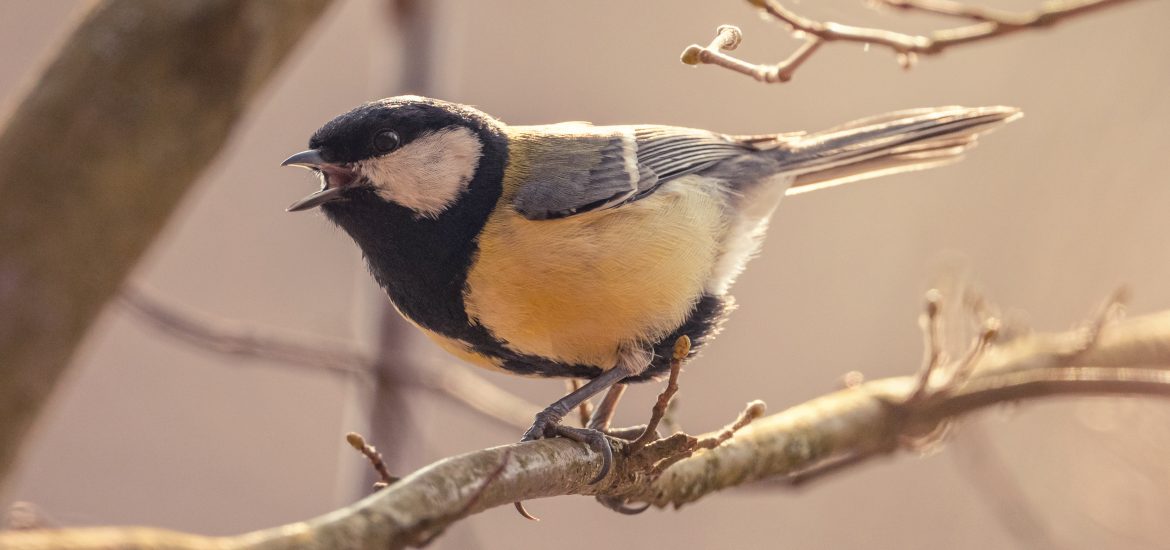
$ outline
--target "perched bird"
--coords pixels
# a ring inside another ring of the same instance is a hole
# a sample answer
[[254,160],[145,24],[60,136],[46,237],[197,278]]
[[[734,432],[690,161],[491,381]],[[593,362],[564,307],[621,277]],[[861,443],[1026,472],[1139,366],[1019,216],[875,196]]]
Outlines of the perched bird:
[[[674,342],[685,334],[697,349],[714,335],[732,306],[729,288],[759,247],[773,212],[784,195],[954,161],[982,134],[1021,115],[1011,107],[945,107],[904,111],[862,120],[820,132],[732,136],[704,130],[660,125],[596,126],[581,121],[537,126],[510,126],[468,106],[415,96],[402,96],[364,104],[328,122],[310,138],[309,149],[289,157],[283,164],[310,168],[320,176],[322,189],[289,206],[289,212],[319,207],[360,246],[372,274],[401,314],[447,351],[482,367],[523,375],[589,380],[538,414],[523,440],[560,435],[590,443],[607,458],[595,481],[607,474],[612,452],[604,436],[624,384],[648,380],[667,372]],[[584,400],[609,390],[586,430],[560,426],[561,419]]]

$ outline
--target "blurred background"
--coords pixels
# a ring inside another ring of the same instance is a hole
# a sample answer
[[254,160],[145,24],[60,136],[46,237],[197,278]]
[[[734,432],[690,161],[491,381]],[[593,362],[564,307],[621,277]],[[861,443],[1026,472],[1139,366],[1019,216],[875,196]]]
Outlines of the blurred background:
[[[513,124],[587,119],[597,123],[655,122],[744,134],[820,128],[891,110],[949,104],[1019,106],[1027,117],[988,138],[959,165],[798,196],[781,204],[764,249],[734,289],[739,305],[722,335],[684,372],[677,419],[690,432],[720,428],[750,399],[764,399],[773,412],[832,390],[847,370],[873,378],[912,373],[922,354],[916,321],[923,291],[941,280],[970,279],[1015,319],[1039,330],[1063,330],[1082,320],[1114,287],[1130,285],[1133,314],[1170,308],[1170,183],[1164,158],[1170,150],[1170,2],[1139,1],[1043,30],[959,48],[902,72],[887,50],[829,43],[785,85],[765,85],[715,67],[684,67],[677,56],[688,43],[707,43],[720,23],[740,24],[746,40],[736,54],[760,62],[783,59],[800,43],[739,0],[543,2],[423,2],[407,13],[379,0],[339,0],[299,46],[173,218],[129,283],[151,296],[201,314],[341,342],[421,368],[463,368],[391,319],[352,242],[318,214],[285,214],[284,207],[317,185],[307,174],[277,167],[323,122],[365,100],[413,91],[474,105]],[[116,301],[96,323],[23,452],[21,465],[0,504],[29,500],[60,525],[138,524],[211,534],[232,534],[318,515],[366,495],[368,463],[344,444],[345,431],[364,431],[386,455],[392,471],[404,474],[443,457],[513,441],[521,432],[415,388],[383,388],[377,408],[367,379],[213,352],[170,338]],[[1170,407],[1160,401],[1088,397],[1006,407],[972,418],[940,452],[922,459],[901,453],[794,491],[772,487],[746,488],[711,496],[681,510],[620,517],[587,498],[565,497],[527,503],[544,522],[525,522],[509,508],[494,509],[457,524],[435,543],[436,548],[636,547],[763,548],[1170,548]],[[3,0],[0,11],[0,96],[8,102],[68,31],[86,1]],[[791,2],[805,16],[920,32],[954,21],[868,9],[859,1]],[[565,390],[561,381],[515,379],[484,371],[483,377],[538,404],[549,403]],[[645,384],[626,395],[618,420],[634,424],[645,417],[659,386]],[[1034,3],[1002,1],[995,6],[1023,10]]]

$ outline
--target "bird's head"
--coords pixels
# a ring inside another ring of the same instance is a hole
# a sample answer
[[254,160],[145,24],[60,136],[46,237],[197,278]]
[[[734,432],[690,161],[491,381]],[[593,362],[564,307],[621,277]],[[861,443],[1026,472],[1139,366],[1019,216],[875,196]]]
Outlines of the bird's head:
[[309,149],[289,157],[282,165],[303,167],[316,171],[322,182],[322,189],[288,206],[288,211],[300,211],[320,207],[332,216],[350,207],[370,206],[376,202],[390,203],[411,211],[418,219],[438,218],[466,194],[479,169],[485,153],[499,154],[484,145],[497,134],[498,122],[481,112],[466,106],[415,96],[400,96],[365,104],[333,119],[314,133],[309,142]]

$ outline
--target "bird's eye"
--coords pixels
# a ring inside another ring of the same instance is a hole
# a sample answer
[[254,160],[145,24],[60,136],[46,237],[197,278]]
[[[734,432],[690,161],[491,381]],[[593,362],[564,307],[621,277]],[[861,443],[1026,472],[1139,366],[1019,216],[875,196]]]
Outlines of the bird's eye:
[[396,132],[389,130],[384,130],[379,132],[374,136],[373,145],[376,150],[381,153],[387,153],[397,148],[400,143],[400,138]]

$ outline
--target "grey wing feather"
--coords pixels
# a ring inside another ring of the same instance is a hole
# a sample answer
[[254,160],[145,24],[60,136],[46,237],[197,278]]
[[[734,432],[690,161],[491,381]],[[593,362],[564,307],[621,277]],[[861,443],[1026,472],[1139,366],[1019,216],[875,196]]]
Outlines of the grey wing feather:
[[[533,220],[561,218],[584,212],[614,207],[648,196],[666,182],[704,169],[724,160],[740,156],[754,148],[725,136],[701,130],[664,126],[634,126],[630,127],[588,127],[572,134],[549,133],[540,140],[540,168],[534,167],[518,191],[513,203],[519,214]],[[552,130],[560,125],[546,127]]]
[[664,126],[637,126],[635,131],[638,159],[638,163],[657,174],[660,183],[701,170],[723,160],[741,155],[750,150],[743,143],[734,141],[726,136],[702,130]]
[[513,200],[513,205],[517,212],[529,219],[536,220],[560,218],[621,203],[637,193],[641,175],[630,173],[636,166],[627,162],[627,150],[632,150],[633,146],[629,139],[617,132],[578,126],[569,132],[562,132],[556,127],[570,124],[548,125],[548,131],[528,143],[529,156],[533,159]]

